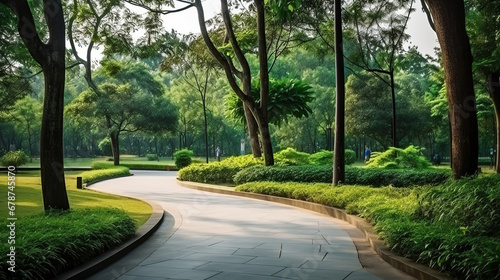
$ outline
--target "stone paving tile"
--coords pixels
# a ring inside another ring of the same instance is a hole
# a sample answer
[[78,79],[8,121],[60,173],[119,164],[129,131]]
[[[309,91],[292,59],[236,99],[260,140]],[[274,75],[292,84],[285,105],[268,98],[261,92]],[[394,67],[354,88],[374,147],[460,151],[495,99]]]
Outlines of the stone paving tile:
[[338,260],[333,262],[331,261],[323,261],[315,259],[309,260],[308,260],[300,266],[300,268],[311,269],[332,270],[332,269],[346,271],[353,271],[357,270],[362,269],[362,267],[357,260],[353,260],[348,258],[349,259]]
[[296,256],[294,257],[270,258],[268,257],[257,257],[253,258],[247,262],[245,264],[264,265],[280,266],[292,268],[297,268],[307,261],[303,256]]
[[146,265],[147,268],[152,269],[174,268],[183,269],[194,269],[208,263],[208,261],[193,260],[185,259],[178,259],[176,260],[168,260],[148,265]]
[[371,280],[378,279],[382,280],[379,278],[374,278],[374,275],[364,270],[360,269],[360,270],[355,271],[345,278],[345,280]]
[[179,258],[182,260],[190,260],[211,261],[229,263],[241,263],[239,264],[247,263],[251,260],[255,258],[256,257],[249,256],[227,255],[221,254],[199,253],[195,253]]
[[165,280],[170,278],[155,277],[137,276],[128,275],[124,275],[116,279],[121,280]]
[[305,269],[297,268],[287,268],[283,270],[273,275],[273,276],[277,277],[281,277],[289,279],[306,280],[344,280],[352,271],[332,270]]
[[206,246],[202,246],[194,245],[196,246],[192,246],[181,249],[181,251],[195,252],[200,253],[204,253],[223,254],[232,254],[238,250],[238,248],[226,247]]
[[270,276],[286,268],[285,267],[264,265],[239,264],[235,264],[229,265],[227,263],[213,262],[209,263],[201,266],[195,269],[196,270],[223,271],[224,272],[234,272],[247,274],[260,275],[266,275]]
[[280,250],[278,249],[253,249],[241,248],[232,254],[236,255],[245,256],[260,257],[264,257],[279,258],[280,254]]
[[223,272],[221,273],[216,275],[208,279],[209,280],[271,280],[288,279],[286,278],[277,277],[271,276],[260,275],[250,274],[237,273],[231,272]]
[[162,277],[172,279],[180,279],[201,280],[206,279],[221,272],[219,271],[200,270],[186,269],[174,268],[156,267],[152,268],[147,266],[142,266],[134,268],[125,275],[135,276]]

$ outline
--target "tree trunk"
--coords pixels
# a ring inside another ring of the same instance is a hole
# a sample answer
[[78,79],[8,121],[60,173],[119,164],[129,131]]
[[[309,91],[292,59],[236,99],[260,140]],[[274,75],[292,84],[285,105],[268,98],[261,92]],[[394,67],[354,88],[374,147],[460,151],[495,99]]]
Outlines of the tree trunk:
[[488,79],[488,86],[489,94],[494,106],[495,115],[496,123],[496,150],[495,171],[496,173],[500,173],[500,160],[498,156],[498,152],[500,151],[500,71],[495,73],[491,73]]
[[395,89],[394,74],[394,70],[391,70],[389,75],[390,75],[391,88],[392,108],[392,135],[393,147],[398,147],[397,134],[396,130],[397,126],[396,111],[396,102]]
[[465,21],[464,0],[426,0],[434,22],[436,32],[441,48],[445,75],[450,116],[452,145],[452,164],[453,176],[457,179],[466,176],[471,176],[477,174],[478,160],[478,133],[476,104],[472,74],[472,58],[470,45],[465,26]]
[[274,165],[274,161],[273,150],[270,135],[269,125],[267,120],[267,116],[263,116],[263,114],[259,114],[259,129],[261,133],[262,147],[262,149],[264,157],[265,164],[266,166],[270,166]]
[[251,112],[245,104],[244,110],[247,123],[247,127],[250,141],[250,146],[254,157],[258,158],[262,156],[261,150],[259,142],[258,131],[258,126],[256,121],[254,117]]
[[112,149],[113,159],[114,165],[117,166],[119,165],[120,158],[119,145],[119,133],[115,132],[111,132],[109,135],[110,137]]
[[[209,156],[208,137],[208,126],[206,110],[206,105],[205,100],[202,96],[202,100],[204,119],[204,124],[205,142],[205,147],[206,159],[206,163],[210,162],[209,161]],[[214,144],[215,146],[215,143]]]
[[60,0],[44,0],[44,12],[47,25],[49,38],[48,43],[42,42],[35,27],[35,22],[27,0],[0,0],[4,4],[10,8],[17,17],[19,34],[31,55],[41,66],[44,76],[45,87],[40,144],[41,153],[40,158],[42,191],[45,210],[56,209],[65,210],[69,209],[69,203],[65,183],[63,159],[63,117],[65,74],[65,26],[62,6]]
[[341,0],[335,0],[334,6],[335,20],[335,62],[336,84],[335,130],[334,149],[333,180],[333,186],[338,186],[339,183],[345,182],[345,95],[344,72],[343,49],[342,31],[341,8]]

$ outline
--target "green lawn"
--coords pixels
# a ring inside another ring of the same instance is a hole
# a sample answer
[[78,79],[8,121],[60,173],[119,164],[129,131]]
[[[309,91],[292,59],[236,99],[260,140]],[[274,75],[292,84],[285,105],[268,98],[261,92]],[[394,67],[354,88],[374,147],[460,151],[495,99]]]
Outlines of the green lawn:
[[[90,208],[109,207],[123,209],[134,221],[137,227],[145,223],[152,213],[152,209],[150,205],[142,201],[98,192],[90,190],[82,190],[76,189],[76,178],[81,172],[73,171],[75,172],[65,172],[67,189],[71,208],[76,209]],[[15,177],[16,187],[14,191],[16,198],[16,217],[19,218],[44,213],[40,177],[40,171],[19,171]],[[7,172],[0,173],[0,188],[5,191],[4,198],[7,194]],[[3,198],[0,202],[0,209],[7,209],[7,201]],[[3,219],[7,218],[7,211],[1,211],[0,216]]]

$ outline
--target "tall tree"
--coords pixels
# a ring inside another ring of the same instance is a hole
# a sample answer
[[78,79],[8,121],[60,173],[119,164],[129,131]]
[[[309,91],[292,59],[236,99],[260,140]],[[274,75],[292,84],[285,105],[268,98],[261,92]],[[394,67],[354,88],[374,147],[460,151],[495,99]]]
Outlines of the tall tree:
[[[500,36],[499,32],[500,28],[500,21],[497,16],[500,11],[500,1],[497,0],[493,1],[485,0],[475,1],[465,0],[466,8],[467,30],[470,37],[473,59],[474,57],[473,66],[474,72],[478,80],[482,81],[481,83],[485,85],[490,97],[493,102],[496,119],[496,150],[500,152],[500,56]],[[500,157],[496,156],[495,172],[500,173]]]
[[60,0],[44,0],[44,13],[50,39],[45,44],[41,39],[37,31],[33,15],[27,0],[1,0],[0,2],[10,8],[18,20],[18,32],[31,55],[40,65],[43,71],[45,84],[44,99],[44,108],[42,116],[41,139],[40,147],[41,151],[40,157],[42,190],[44,202],[44,207],[46,211],[52,208],[64,210],[69,209],[69,203],[66,190],[63,165],[63,116],[65,73],[65,29],[63,11]]
[[424,0],[430,12],[438,39],[441,47],[442,57],[445,73],[446,86],[449,108],[451,128],[452,148],[452,168],[454,178],[460,178],[466,176],[471,176],[477,173],[478,161],[478,134],[476,104],[472,72],[472,60],[471,49],[465,25],[465,9],[463,0]]
[[336,186],[340,183],[345,181],[345,104],[344,61],[342,29],[341,6],[341,0],[335,0],[335,6],[334,10],[335,16],[335,62],[336,84],[335,129],[334,152],[333,177],[333,185]]

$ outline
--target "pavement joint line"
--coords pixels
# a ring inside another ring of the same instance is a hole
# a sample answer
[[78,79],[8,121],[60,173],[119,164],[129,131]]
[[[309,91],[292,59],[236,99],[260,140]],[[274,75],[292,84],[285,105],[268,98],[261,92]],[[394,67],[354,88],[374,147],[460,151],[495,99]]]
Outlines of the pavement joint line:
[[[255,193],[234,191],[234,187],[230,187],[201,183],[186,181],[177,180],[177,185],[192,189],[216,193],[236,196],[260,200],[288,205],[322,214],[344,221],[358,228],[362,233],[365,239],[369,244],[370,248],[386,262],[407,274],[421,280],[451,280],[452,278],[438,270],[432,269],[423,264],[417,263],[413,260],[400,256],[391,251],[378,236],[371,225],[362,218],[352,215],[347,214],[344,210],[337,208],[310,202],[274,196]],[[357,245],[360,241],[353,237],[349,231],[347,231],[357,248],[364,245]],[[360,261],[363,267],[365,266],[364,260],[360,257]]]

